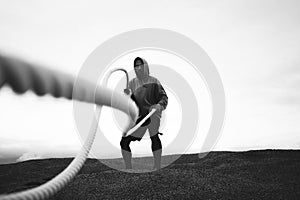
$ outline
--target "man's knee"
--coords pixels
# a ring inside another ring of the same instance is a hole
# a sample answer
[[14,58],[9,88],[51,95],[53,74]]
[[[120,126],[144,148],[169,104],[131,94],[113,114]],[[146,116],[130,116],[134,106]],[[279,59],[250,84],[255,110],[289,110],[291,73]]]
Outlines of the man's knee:
[[151,137],[150,137],[152,142],[152,146],[150,147],[152,147],[152,151],[156,151],[162,149],[162,146],[161,141],[159,137],[159,134],[157,134],[155,135]]
[[130,145],[129,147],[131,140],[129,137],[122,137],[121,142],[120,140],[120,145],[122,150],[127,150],[125,151],[131,152]]

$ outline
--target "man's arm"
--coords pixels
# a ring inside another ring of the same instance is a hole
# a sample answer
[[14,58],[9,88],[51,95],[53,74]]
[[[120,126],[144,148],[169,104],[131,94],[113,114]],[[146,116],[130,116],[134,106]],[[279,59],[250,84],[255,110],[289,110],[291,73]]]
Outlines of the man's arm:
[[124,93],[129,96],[132,96],[133,92],[132,86],[133,82],[133,80],[130,80],[128,86],[128,88],[124,89]]
[[159,100],[158,104],[162,107],[162,110],[166,109],[166,108],[168,104],[168,98],[166,93],[162,85],[161,85],[159,81],[158,80],[157,86],[158,84],[158,96]]

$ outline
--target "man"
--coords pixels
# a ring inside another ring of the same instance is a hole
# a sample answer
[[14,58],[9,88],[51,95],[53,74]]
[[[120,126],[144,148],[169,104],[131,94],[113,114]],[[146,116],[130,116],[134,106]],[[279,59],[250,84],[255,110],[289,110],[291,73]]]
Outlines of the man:
[[154,169],[160,169],[161,165],[162,145],[159,136],[159,130],[161,114],[166,107],[168,103],[168,98],[164,89],[160,83],[157,79],[149,75],[149,68],[148,63],[143,58],[137,57],[134,61],[134,67],[136,78],[132,79],[129,83],[129,90],[123,91],[127,94],[130,95],[137,105],[139,109],[139,118],[136,123],[136,124],[146,116],[152,109],[156,109],[156,111],[150,118],[150,120],[146,121],[142,126],[130,135],[122,138],[120,143],[122,151],[122,155],[127,169],[131,169],[132,167],[131,160],[132,156],[130,146],[130,142],[135,141],[140,141],[144,135],[147,129],[148,129],[152,144],[151,146],[153,154],[154,160]]

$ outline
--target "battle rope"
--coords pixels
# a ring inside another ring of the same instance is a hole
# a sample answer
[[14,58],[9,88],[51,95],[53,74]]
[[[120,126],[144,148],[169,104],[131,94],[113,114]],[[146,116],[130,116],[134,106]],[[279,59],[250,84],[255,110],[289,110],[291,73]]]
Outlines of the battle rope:
[[109,78],[112,73],[119,71],[123,71],[125,73],[126,77],[126,89],[129,89],[129,77],[128,73],[125,69],[121,68],[116,68],[112,70],[111,70],[106,77],[105,81],[104,82],[105,85],[107,83]]
[[136,125],[127,132],[125,136],[126,136],[130,135],[134,132],[140,127],[141,127],[144,122],[153,115],[156,111],[156,109],[152,109],[151,112],[150,112]]
[[[132,128],[130,127],[124,131],[123,135],[124,137],[130,135],[134,132],[139,128],[143,125],[142,124],[156,112],[156,109],[152,109],[140,122],[133,127]],[[112,73],[119,71],[123,71],[126,75],[126,86],[125,90],[129,91],[129,77],[128,73],[125,69],[121,68],[118,68],[111,70],[106,77],[105,76],[104,85],[105,87],[108,82],[108,80]]]
[[[110,106],[118,109],[128,114],[135,121],[138,115],[138,110],[132,100],[125,95],[121,94],[117,94],[107,88],[101,87],[97,87],[96,92],[93,91],[94,85],[88,82],[80,80],[80,87],[77,94],[73,96],[73,85],[75,80],[73,77],[49,70],[9,57],[0,56],[0,89],[4,85],[8,85],[17,93],[22,94],[29,90],[31,90],[35,93],[40,96],[47,94],[51,94],[55,97],[63,97],[80,101],[97,104],[98,113],[100,114],[102,105]],[[87,157],[95,136],[96,131],[91,131],[85,141],[80,151],[68,167],[62,172],[46,183],[37,187],[23,191],[0,196],[0,200],[25,199],[44,199],[48,198],[56,193],[60,190],[75,177],[78,172],[83,165]],[[97,127],[99,116],[97,116],[97,120],[94,120],[92,127]],[[117,100],[112,101],[112,94]],[[130,123],[126,126],[129,130]]]

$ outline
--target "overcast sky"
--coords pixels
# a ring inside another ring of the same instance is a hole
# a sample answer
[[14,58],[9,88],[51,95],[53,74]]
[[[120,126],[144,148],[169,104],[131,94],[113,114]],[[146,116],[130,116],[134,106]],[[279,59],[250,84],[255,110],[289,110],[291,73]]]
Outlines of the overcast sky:
[[[211,58],[218,70],[224,85],[226,97],[226,120],[221,136],[214,150],[243,150],[273,148],[300,149],[300,57],[300,2],[296,0],[263,0],[189,1],[90,1],[30,1],[1,0],[0,5],[0,52],[5,52],[76,76],[86,58],[95,48],[108,39],[123,32],[141,28],[160,28],[172,30],[184,34],[199,44]],[[25,160],[29,158],[34,158],[74,156],[80,147],[80,141],[74,123],[72,102],[64,99],[55,99],[49,96],[37,97],[29,92],[22,96],[15,95],[7,87],[0,90],[0,159],[2,163]],[[198,152],[202,137],[198,136],[188,152]],[[148,58],[150,63],[160,64],[153,58]],[[178,106],[175,99],[171,105],[176,110]],[[103,155],[118,156],[112,155],[103,151]],[[150,146],[146,152],[150,153]],[[141,154],[146,153],[141,149]]]

